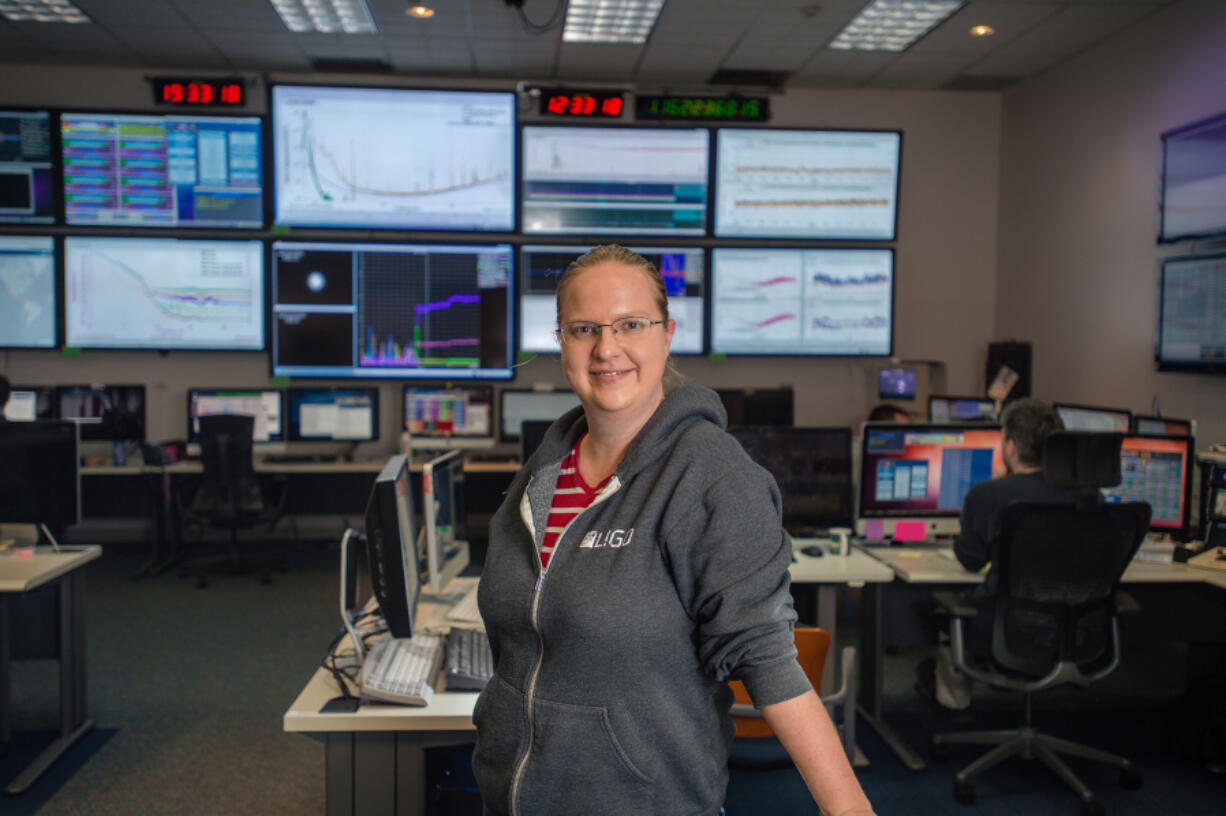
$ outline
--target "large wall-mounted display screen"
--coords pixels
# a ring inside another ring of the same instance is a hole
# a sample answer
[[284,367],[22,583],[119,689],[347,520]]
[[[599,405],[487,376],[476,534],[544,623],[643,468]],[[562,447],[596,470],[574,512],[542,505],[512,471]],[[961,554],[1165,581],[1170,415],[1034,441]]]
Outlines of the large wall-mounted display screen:
[[65,304],[66,346],[86,348],[260,350],[264,348],[264,247],[261,241],[99,237],[69,237],[65,239]]
[[513,256],[511,245],[341,244],[280,241],[273,244],[273,290],[272,365],[276,376],[420,379],[509,379],[512,375],[512,316]]
[[46,111],[12,111],[0,110],[0,223],[42,223],[49,224],[54,222],[54,202],[52,168],[52,151],[50,113]]
[[508,231],[514,228],[515,93],[278,85],[272,89],[275,222],[280,225],[394,229]]
[[1169,258],[1163,262],[1160,271],[1158,324],[1156,334],[1155,353],[1159,369],[1226,372],[1226,253]]
[[750,129],[718,129],[714,235],[728,237],[890,241],[895,239],[898,191],[901,133],[893,131],[829,131]]
[[60,121],[66,223],[71,224],[177,227],[261,228],[264,222],[261,120],[257,117],[221,117],[63,113]]
[[612,235],[705,235],[706,228],[709,144],[709,131],[697,129],[564,127],[528,126],[522,130],[522,232],[529,234]]
[[717,248],[712,253],[710,350],[715,353],[745,355],[888,356],[892,351],[893,250],[883,249],[743,249]]
[[51,348],[56,345],[56,286],[54,240],[51,236],[28,236],[4,235],[0,238],[0,347]]
[[1226,114],[1219,116],[1163,134],[1159,240],[1163,242],[1226,236]]

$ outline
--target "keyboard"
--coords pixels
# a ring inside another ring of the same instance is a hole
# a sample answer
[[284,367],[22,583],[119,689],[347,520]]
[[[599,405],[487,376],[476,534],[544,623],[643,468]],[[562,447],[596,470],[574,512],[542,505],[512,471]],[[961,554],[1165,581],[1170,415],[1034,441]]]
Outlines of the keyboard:
[[474,585],[472,589],[463,596],[447,613],[447,618],[452,621],[474,623],[483,623],[478,609],[477,596],[478,585]]
[[359,678],[362,699],[411,705],[428,705],[433,697],[433,682],[442,663],[444,652],[444,643],[441,636],[417,634],[410,638],[398,639],[388,636],[376,643],[365,657]]
[[493,673],[493,660],[488,638],[485,632],[480,630],[455,628],[450,631],[447,637],[446,658],[446,680],[448,689],[465,690],[483,690]]

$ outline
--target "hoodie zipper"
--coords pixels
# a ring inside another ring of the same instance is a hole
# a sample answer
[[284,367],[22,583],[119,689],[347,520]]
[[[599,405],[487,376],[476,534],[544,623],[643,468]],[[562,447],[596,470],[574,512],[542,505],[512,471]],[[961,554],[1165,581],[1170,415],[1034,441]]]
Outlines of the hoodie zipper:
[[[535,737],[533,715],[533,700],[536,684],[543,661],[544,651],[544,642],[539,626],[538,613],[543,584],[547,573],[547,567],[540,569],[533,591],[530,618],[533,629],[537,636],[539,645],[538,658],[529,679],[525,693],[529,731],[529,740],[527,749],[517,766],[512,780],[510,794],[511,816],[518,816],[517,802],[518,790],[525,769],[534,747]],[[559,546],[569,530],[582,516],[614,494],[620,489],[621,483],[615,475],[605,487],[599,492],[590,505],[571,519],[559,534],[558,541]],[[556,547],[549,563],[553,563],[562,551]],[[527,498],[531,480],[525,488],[524,496]],[[540,561],[539,549],[536,554],[538,566]],[[534,544],[535,549],[535,532],[533,528]]]

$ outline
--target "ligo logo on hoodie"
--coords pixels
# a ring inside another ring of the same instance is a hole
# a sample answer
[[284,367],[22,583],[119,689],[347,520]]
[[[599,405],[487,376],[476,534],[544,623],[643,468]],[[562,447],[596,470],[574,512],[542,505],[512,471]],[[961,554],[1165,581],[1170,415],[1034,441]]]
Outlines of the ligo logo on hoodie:
[[597,531],[590,531],[586,533],[579,546],[580,549],[621,548],[630,544],[634,533],[634,527],[627,530],[616,529],[603,532]]

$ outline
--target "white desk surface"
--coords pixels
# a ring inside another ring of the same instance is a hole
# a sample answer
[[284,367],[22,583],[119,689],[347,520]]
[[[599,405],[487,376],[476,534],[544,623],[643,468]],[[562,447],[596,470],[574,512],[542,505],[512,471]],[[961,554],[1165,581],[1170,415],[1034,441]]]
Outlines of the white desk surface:
[[[894,571],[854,546],[849,556],[830,555],[827,539],[793,539],[795,562],[790,565],[789,572],[794,583],[883,583],[894,580]],[[801,553],[800,548],[819,542],[828,553],[823,557],[815,558]]]
[[340,696],[340,692],[330,672],[321,667],[315,673],[306,686],[283,716],[283,730],[287,732],[420,731],[442,731],[475,730],[472,720],[472,714],[478,695],[476,691],[436,691],[429,706],[408,706],[366,702],[354,712],[320,712],[327,700]]
[[57,552],[47,547],[40,547],[30,556],[19,555],[15,549],[0,553],[0,593],[20,593],[30,591],[90,562],[101,556],[102,546],[90,545],[82,547],[65,547]]

